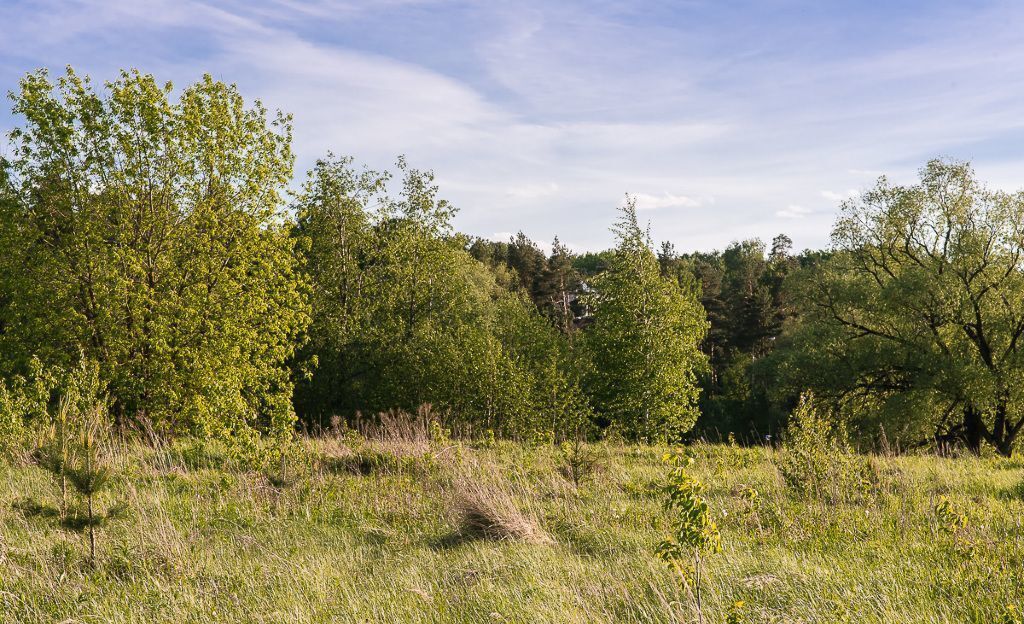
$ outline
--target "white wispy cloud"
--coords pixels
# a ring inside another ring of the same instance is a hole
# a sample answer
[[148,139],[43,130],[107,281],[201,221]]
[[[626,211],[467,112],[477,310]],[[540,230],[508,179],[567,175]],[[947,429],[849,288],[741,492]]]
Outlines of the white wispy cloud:
[[820,192],[822,197],[832,202],[841,202],[856,197],[861,193],[855,189],[849,189],[843,193],[826,190]]
[[691,208],[699,206],[703,203],[699,200],[685,195],[678,195],[665,192],[660,195],[656,195],[641,193],[634,195],[637,210],[654,210],[662,208],[674,207]]
[[775,212],[775,216],[784,219],[800,219],[812,214],[814,214],[812,210],[800,205],[790,204],[785,208]]
[[[23,72],[42,64],[58,71],[68,62],[104,81],[120,67],[138,67],[182,86],[205,71],[238,84],[245,95],[293,113],[299,174],[327,150],[351,155],[377,169],[388,166],[397,154],[406,154],[413,165],[436,170],[442,194],[461,208],[456,226],[470,233],[523,231],[538,241],[570,236],[581,250],[611,244],[608,230],[624,192],[641,190],[638,206],[649,211],[655,238],[674,240],[680,249],[720,247],[732,240],[788,232],[798,247],[824,245],[836,205],[883,172],[898,181],[912,180],[920,164],[938,154],[974,160],[979,176],[1009,190],[1020,186],[1024,157],[1012,148],[1024,132],[1017,103],[1024,92],[1023,6],[1005,1],[966,8],[943,3],[926,13],[874,7],[835,17],[781,18],[755,2],[738,9],[715,3],[567,2],[465,3],[442,0],[386,0],[386,4],[336,0],[226,0],[216,3],[195,0],[44,0],[0,5],[0,81],[7,90]],[[872,45],[860,45],[852,33],[873,32]],[[9,115],[0,114],[0,130],[16,123]]]

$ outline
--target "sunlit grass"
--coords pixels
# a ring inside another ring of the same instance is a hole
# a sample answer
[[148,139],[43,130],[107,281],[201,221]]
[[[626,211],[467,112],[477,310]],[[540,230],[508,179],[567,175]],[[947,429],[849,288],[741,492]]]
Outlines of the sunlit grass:
[[[126,501],[132,512],[99,535],[97,570],[89,569],[83,539],[46,517],[27,515],[12,505],[26,498],[50,505],[59,499],[56,486],[43,470],[23,462],[0,465],[0,622],[686,622],[693,616],[689,595],[653,553],[668,529],[657,486],[667,470],[660,460],[664,448],[601,445],[592,448],[605,459],[578,488],[561,474],[559,449],[501,443],[486,449],[460,445],[419,450],[365,469],[343,459],[371,449],[344,449],[338,441],[307,441],[295,468],[299,476],[287,487],[275,489],[263,474],[233,469],[213,448],[187,441],[159,451],[140,447],[119,449],[111,497]],[[998,622],[1008,604],[1024,604],[1024,466],[1015,460],[919,457],[870,457],[871,482],[844,502],[803,497],[787,490],[775,466],[776,450],[697,444],[693,473],[708,485],[708,497],[722,531],[723,552],[706,560],[705,613],[716,623],[735,600],[745,600],[744,617],[751,622]],[[502,510],[553,539],[500,539],[467,530],[460,509],[465,479],[475,479],[503,492]],[[966,529],[955,534],[944,530],[935,508],[941,495],[968,516]],[[750,489],[757,491],[759,504],[750,504]]]

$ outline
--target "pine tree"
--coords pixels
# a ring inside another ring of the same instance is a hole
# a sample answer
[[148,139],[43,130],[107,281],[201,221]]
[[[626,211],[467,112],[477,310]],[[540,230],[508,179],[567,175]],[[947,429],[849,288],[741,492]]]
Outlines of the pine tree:
[[122,505],[114,505],[102,510],[99,507],[98,496],[108,488],[112,474],[112,469],[102,454],[101,444],[107,430],[105,414],[102,404],[97,403],[83,416],[78,437],[69,461],[64,468],[64,473],[80,499],[78,506],[64,518],[64,524],[70,529],[88,533],[90,563],[94,568],[96,564],[96,530],[107,525],[109,521],[119,516],[123,510]]
[[571,339],[575,329],[575,320],[577,316],[576,298],[581,286],[581,277],[573,266],[574,255],[556,236],[552,245],[552,253],[548,258],[538,286],[538,297],[541,309],[561,332]]

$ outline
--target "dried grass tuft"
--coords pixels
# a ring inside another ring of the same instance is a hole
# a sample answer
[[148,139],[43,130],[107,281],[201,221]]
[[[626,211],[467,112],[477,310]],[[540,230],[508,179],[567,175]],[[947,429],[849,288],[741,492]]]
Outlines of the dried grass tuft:
[[479,465],[474,463],[457,476],[453,484],[453,510],[458,518],[460,533],[465,536],[501,540],[514,540],[534,544],[552,544],[555,540],[543,530],[532,509],[519,507],[517,499],[526,500],[526,496],[519,496],[515,485],[507,480],[493,477],[487,479]]

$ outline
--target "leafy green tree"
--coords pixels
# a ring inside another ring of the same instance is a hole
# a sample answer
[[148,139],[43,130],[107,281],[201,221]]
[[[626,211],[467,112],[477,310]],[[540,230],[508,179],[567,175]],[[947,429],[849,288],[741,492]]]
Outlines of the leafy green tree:
[[598,252],[586,252],[574,258],[573,263],[574,268],[585,278],[590,278],[600,274],[608,268],[615,253],[615,250],[605,250]]
[[634,200],[628,198],[614,231],[618,242],[607,269],[592,280],[593,292],[587,297],[593,309],[593,324],[584,336],[592,361],[587,386],[597,413],[603,420],[633,438],[655,440],[674,440],[691,429],[696,419],[699,389],[695,377],[707,361],[698,348],[707,330],[706,316],[694,293],[683,291],[677,282],[663,277],[648,234],[638,225]]
[[257,432],[287,432],[293,423],[290,372],[286,365],[308,320],[304,289],[282,208],[281,191],[288,182],[292,166],[290,118],[279,113],[271,120],[260,103],[248,107],[236,88],[206,76],[171,99],[172,87],[138,71],[124,72],[100,92],[70,69],[54,83],[43,69],[23,77],[12,109],[23,121],[11,134],[12,153],[4,165],[5,188],[0,198],[0,239],[7,241],[0,326],[1,373],[22,372],[33,354],[48,366],[70,366],[82,356],[97,362],[111,397],[114,416],[121,424],[148,423],[158,432],[194,431],[252,442]]
[[989,190],[977,181],[968,164],[932,160],[921,171],[919,184],[895,186],[882,177],[874,189],[846,203],[832,233],[834,255],[815,269],[802,272],[794,284],[806,304],[805,320],[790,332],[780,365],[790,386],[807,386],[847,408],[863,429],[885,426],[890,434],[911,442],[936,437],[942,443],[959,440],[976,453],[986,441],[1003,455],[1010,455],[1024,422],[1019,407],[1024,399],[1024,351],[1021,346],[1024,324],[1024,195]]
[[474,256],[465,250],[466,241],[451,230],[452,206],[438,198],[432,174],[410,168],[400,159],[401,195],[389,198],[385,183],[389,174],[353,171],[350,159],[329,159],[317,164],[297,203],[297,236],[308,251],[306,266],[314,288],[312,338],[303,356],[319,363],[311,378],[300,385],[297,404],[305,417],[317,423],[338,414],[347,416],[396,408],[411,410],[426,402],[450,413],[454,424],[468,431],[488,430],[507,435],[524,436],[567,429],[569,420],[587,419],[589,411],[578,384],[572,359],[562,336],[542,317],[520,286],[511,292],[486,265],[478,260],[497,248],[473,242]]
[[[370,208],[385,200],[384,191],[390,176],[385,173],[353,169],[351,158],[336,158],[330,155],[318,161],[308,177],[295,207],[297,217],[296,234],[304,253],[304,267],[313,286],[310,290],[312,318],[308,341],[295,363],[305,381],[299,384],[296,396],[296,408],[307,417],[314,413],[330,416],[337,412],[343,412],[361,399],[360,390],[371,371],[370,362],[374,349],[368,335],[374,298],[373,273],[369,270],[377,249],[377,226]],[[313,373],[317,383],[309,383]]]

